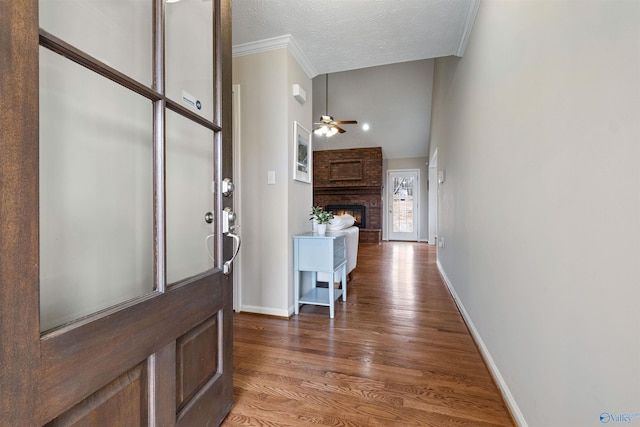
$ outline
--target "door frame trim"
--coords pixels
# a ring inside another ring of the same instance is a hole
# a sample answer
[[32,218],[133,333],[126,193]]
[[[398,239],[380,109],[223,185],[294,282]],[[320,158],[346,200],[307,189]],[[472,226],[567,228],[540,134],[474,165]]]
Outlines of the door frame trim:
[[[419,241],[420,231],[420,169],[414,168],[408,168],[406,169],[389,169],[387,170],[385,198],[387,209],[387,211],[392,208],[392,201],[390,195],[390,191],[389,178],[392,173],[401,173],[406,172],[415,173],[417,178],[414,190],[415,195],[414,197],[415,203],[414,224],[416,235],[416,242]],[[387,223],[386,225],[387,229],[387,240],[396,240],[391,238],[391,234],[393,233],[390,223],[392,220],[392,215],[388,215],[391,212],[387,212]],[[411,242],[415,240],[407,240]]]
[[[233,201],[234,205],[233,209],[237,216],[236,221],[237,224],[242,224],[241,191],[242,191],[241,174],[241,84],[234,84],[232,87],[232,119],[233,125],[232,130],[233,152],[234,166],[233,171],[234,193],[234,197]],[[241,311],[242,299],[242,253],[240,252],[235,260],[233,284],[233,310],[238,313]]]
[[428,208],[428,244],[432,245],[436,245],[436,237],[438,234],[437,213],[438,205],[438,186],[437,177],[438,155],[438,149],[436,147],[428,165],[428,172],[429,176],[428,181],[428,199],[429,203]]

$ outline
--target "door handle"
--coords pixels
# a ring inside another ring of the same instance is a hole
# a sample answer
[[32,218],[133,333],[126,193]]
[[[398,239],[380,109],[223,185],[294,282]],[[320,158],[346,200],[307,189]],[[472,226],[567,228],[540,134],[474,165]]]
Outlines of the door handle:
[[223,273],[228,276],[232,270],[232,264],[239,252],[241,245],[241,239],[238,234],[234,233],[235,229],[240,227],[236,226],[231,226],[229,231],[226,235],[234,239],[237,245],[233,255],[230,259],[224,262],[223,267]]
[[232,211],[230,207],[225,207],[222,212],[222,228],[223,234],[235,240],[236,244],[236,248],[232,257],[228,260],[224,262],[223,267],[223,272],[226,276],[230,274],[232,270],[232,264],[239,252],[241,245],[241,240],[239,236],[235,231],[240,227],[236,225],[231,225],[237,218],[236,213]]

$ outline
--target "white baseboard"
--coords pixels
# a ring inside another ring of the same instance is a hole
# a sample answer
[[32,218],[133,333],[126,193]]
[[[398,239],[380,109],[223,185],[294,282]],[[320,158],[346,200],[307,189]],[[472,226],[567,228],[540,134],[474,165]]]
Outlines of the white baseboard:
[[510,411],[513,418],[520,427],[529,427],[513,396],[493,359],[463,304],[452,285],[439,260],[438,259],[437,266],[439,271],[461,314],[482,356]]
[[241,305],[241,312],[246,312],[280,317],[287,318],[289,317],[289,311],[287,310],[258,306],[255,306]]

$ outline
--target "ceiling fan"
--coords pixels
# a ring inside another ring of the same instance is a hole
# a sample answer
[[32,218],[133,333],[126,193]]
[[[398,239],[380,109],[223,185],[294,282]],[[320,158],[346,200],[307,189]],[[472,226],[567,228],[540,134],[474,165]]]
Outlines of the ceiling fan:
[[314,133],[321,136],[331,137],[337,133],[343,133],[347,132],[338,125],[351,124],[357,124],[357,121],[353,120],[339,121],[334,120],[334,118],[328,114],[328,73],[324,75],[326,79],[325,86],[325,97],[326,95],[325,104],[325,109],[326,107],[325,115],[321,115],[320,122],[314,124]]

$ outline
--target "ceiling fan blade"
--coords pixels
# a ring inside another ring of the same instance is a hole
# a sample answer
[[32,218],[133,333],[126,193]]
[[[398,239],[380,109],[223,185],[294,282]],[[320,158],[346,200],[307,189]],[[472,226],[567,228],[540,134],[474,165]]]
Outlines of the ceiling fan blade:
[[355,120],[348,120],[346,121],[336,121],[333,123],[338,124],[355,124],[359,123]]
[[333,126],[340,132],[338,133],[344,133],[347,131],[343,129],[336,125]]

